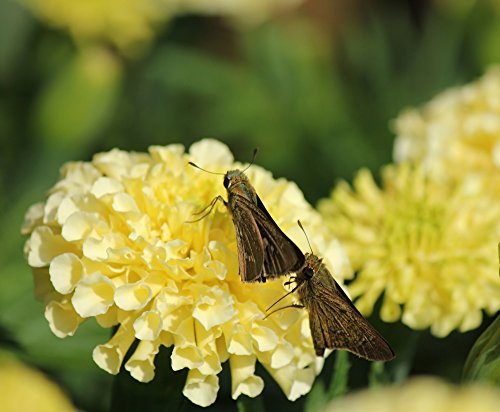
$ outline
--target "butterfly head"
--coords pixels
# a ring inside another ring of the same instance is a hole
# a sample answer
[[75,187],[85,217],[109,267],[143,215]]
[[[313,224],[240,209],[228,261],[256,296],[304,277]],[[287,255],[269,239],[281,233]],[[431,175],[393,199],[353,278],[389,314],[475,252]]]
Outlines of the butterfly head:
[[305,273],[306,277],[309,273],[311,275],[307,277],[312,277],[313,274],[318,272],[320,268],[323,264],[321,258],[312,253],[306,253],[305,256],[305,262],[303,271],[308,273]]
[[231,170],[227,172],[224,176],[224,180],[223,183],[224,187],[228,190],[232,189],[235,185],[242,183],[248,183],[248,179],[246,175],[240,170],[238,169],[234,169],[236,170]]

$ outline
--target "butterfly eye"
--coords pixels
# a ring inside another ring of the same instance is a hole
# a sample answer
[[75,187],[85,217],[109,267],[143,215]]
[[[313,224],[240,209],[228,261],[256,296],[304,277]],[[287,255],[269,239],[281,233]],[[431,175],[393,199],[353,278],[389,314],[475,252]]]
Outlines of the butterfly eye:
[[223,184],[226,189],[228,189],[230,184],[230,180],[227,175],[227,173],[224,177],[224,179]]
[[314,272],[311,268],[307,267],[303,270],[304,275],[308,278],[306,279],[310,279],[314,276]]

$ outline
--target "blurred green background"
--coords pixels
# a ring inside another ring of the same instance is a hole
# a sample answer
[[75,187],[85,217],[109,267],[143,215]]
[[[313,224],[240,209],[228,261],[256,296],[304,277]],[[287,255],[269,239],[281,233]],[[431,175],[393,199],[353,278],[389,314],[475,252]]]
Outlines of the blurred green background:
[[[0,1],[0,220],[0,343],[3,349],[14,352],[27,362],[47,372],[65,389],[79,409],[96,411],[108,409],[112,378],[91,362],[92,347],[107,340],[110,334],[91,321],[80,327],[75,337],[61,340],[52,335],[44,318],[42,304],[34,300],[30,270],[22,257],[23,239],[19,233],[24,213],[31,204],[44,199],[47,190],[55,183],[60,165],[71,160],[89,160],[94,153],[117,147],[127,150],[145,151],[149,145],[189,144],[204,137],[214,137],[228,144],[239,161],[250,161],[254,146],[260,149],[256,162],[279,176],[296,181],[312,204],[329,193],[336,179],[351,179],[356,170],[366,166],[376,172],[381,165],[391,161],[393,138],[389,123],[405,106],[423,103],[445,88],[472,80],[482,74],[487,66],[500,60],[500,5],[495,0],[384,0],[330,0],[306,1],[298,7],[272,16],[255,25],[223,17],[191,13],[174,14],[154,22],[150,39],[126,51],[104,37],[90,40],[81,38],[13,0]],[[402,360],[387,366],[390,379],[403,379],[407,374],[434,373],[459,382],[463,364],[471,345],[490,320],[486,319],[481,329],[464,334],[455,332],[445,339],[436,339],[425,332],[415,333],[400,325],[384,325],[372,319],[396,350],[399,359],[415,356],[410,370]],[[367,385],[369,367],[366,362],[354,360],[350,378],[350,387]],[[266,378],[264,404],[289,405],[275,384]],[[235,410],[230,398],[227,370],[222,375],[218,404]],[[321,379],[329,380],[333,362],[330,358]],[[298,411],[304,407],[303,399],[290,406]],[[157,375],[170,373],[159,368]]]

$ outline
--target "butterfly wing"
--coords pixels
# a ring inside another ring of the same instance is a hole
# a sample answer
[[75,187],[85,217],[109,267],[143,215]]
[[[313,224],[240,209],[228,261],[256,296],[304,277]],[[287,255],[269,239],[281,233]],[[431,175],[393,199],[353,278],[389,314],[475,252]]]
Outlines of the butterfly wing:
[[[302,286],[310,288],[302,303],[308,308],[311,332],[317,356],[323,356],[325,349],[345,349],[365,359],[386,361],[394,358],[394,353],[387,342],[359,312],[342,289],[328,273],[316,273],[314,278],[308,281]],[[326,282],[325,276],[331,277]]]
[[229,200],[234,202],[236,198],[239,207],[230,208],[235,228],[238,252],[240,278],[243,282],[266,281],[262,278],[264,255],[264,246],[259,228],[253,215],[252,207],[248,207],[246,199],[241,196],[233,195],[237,197]]
[[246,208],[251,210],[256,225],[257,225],[263,246],[263,275],[266,277],[274,277],[283,275],[300,270],[304,264],[305,259],[303,254],[297,246],[288,238],[274,221],[258,196],[257,197],[257,205],[245,198],[240,199]]

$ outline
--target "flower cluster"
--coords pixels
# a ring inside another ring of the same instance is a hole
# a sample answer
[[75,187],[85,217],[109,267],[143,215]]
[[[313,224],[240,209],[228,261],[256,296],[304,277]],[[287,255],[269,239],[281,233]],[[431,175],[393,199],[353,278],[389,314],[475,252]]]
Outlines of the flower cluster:
[[[85,319],[94,318],[105,328],[116,326],[116,332],[110,341],[94,348],[93,359],[104,370],[115,375],[123,365],[137,381],[147,382],[154,378],[154,359],[161,346],[172,347],[171,364],[173,370],[189,369],[183,392],[193,403],[205,406],[215,402],[219,385],[217,376],[226,360],[231,370],[233,399],[243,393],[254,398],[263,390],[263,380],[254,373],[256,360],[262,364],[291,400],[308,392],[321,366],[313,349],[306,310],[285,309],[265,319],[266,309],[286,292],[283,281],[270,281],[263,284],[243,284],[240,280],[234,227],[228,211],[220,204],[208,217],[193,223],[193,213],[200,210],[216,196],[224,193],[222,179],[189,166],[189,160],[209,170],[221,172],[242,166],[235,163],[227,147],[216,141],[207,139],[192,145],[188,154],[181,145],[149,148],[149,153],[132,153],[116,150],[95,155],[92,161],[69,163],[62,168],[61,179],[51,190],[47,200],[31,207],[26,216],[23,232],[30,235],[25,250],[28,263],[33,269],[37,295],[45,304],[45,315],[54,334],[60,337],[72,336]],[[296,222],[299,217],[306,227],[313,247],[323,253],[327,264],[340,280],[351,275],[350,265],[342,248],[294,183],[283,180],[274,180],[270,173],[253,165],[246,173],[269,211],[283,230],[304,250],[307,243]],[[135,340],[140,341],[128,360],[123,358]],[[292,303],[293,298],[288,297],[282,304]]]
[[394,157],[397,162],[409,161],[422,163],[426,169],[443,178],[452,175],[462,176],[466,173],[483,171],[490,172],[498,172],[500,168],[500,66],[494,66],[481,78],[473,83],[447,90],[419,109],[414,108],[405,110],[393,123],[397,137],[394,148]]
[[346,412],[363,411],[368,410],[372,412],[440,412],[444,411],[465,412],[473,411],[490,412],[497,411],[500,403],[500,389],[492,386],[478,384],[462,386],[451,385],[440,379],[433,377],[421,377],[412,379],[402,385],[396,385],[357,392],[330,403],[323,411],[328,412],[342,411]]
[[385,167],[382,171],[382,185],[378,187],[369,171],[359,171],[352,188],[344,181],[334,189],[330,198],[320,202],[319,209],[346,249],[354,268],[358,273],[356,278],[349,286],[350,295],[360,298],[355,303],[364,314],[370,314],[378,298],[383,295],[380,317],[385,321],[392,322],[400,320],[413,329],[431,328],[433,335],[444,337],[456,328],[465,331],[478,327],[482,320],[482,309],[492,314],[500,309],[500,278],[498,274],[497,244],[500,237],[500,205],[497,185],[485,176],[476,175],[470,179],[447,181],[435,178],[424,171],[422,167],[405,163]]

